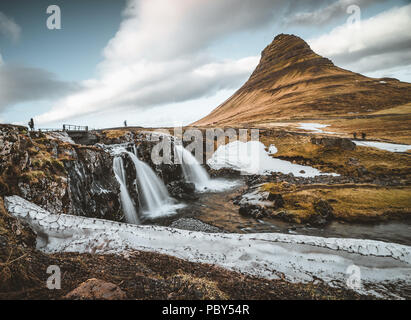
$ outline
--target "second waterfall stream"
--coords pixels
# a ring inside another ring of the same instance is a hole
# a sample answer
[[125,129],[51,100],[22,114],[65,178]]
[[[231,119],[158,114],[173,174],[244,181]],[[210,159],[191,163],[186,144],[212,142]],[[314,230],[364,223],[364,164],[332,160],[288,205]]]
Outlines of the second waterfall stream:
[[[167,189],[163,182],[154,172],[152,168],[142,161],[138,159],[137,155],[122,148],[116,151],[116,155],[113,161],[113,168],[116,177],[120,185],[120,195],[121,203],[127,223],[140,224],[140,218],[153,219],[174,214],[176,210],[183,207],[183,204],[177,204],[175,200],[169,196]],[[132,161],[135,167],[137,180],[136,186],[139,197],[139,202],[140,210],[137,211],[130,196],[127,186],[126,172],[121,154],[127,154]]]

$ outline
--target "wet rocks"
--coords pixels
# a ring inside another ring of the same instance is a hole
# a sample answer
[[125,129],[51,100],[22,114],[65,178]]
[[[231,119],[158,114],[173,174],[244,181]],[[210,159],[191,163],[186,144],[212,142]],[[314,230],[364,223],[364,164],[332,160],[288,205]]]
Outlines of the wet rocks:
[[219,233],[223,232],[222,230],[214,226],[205,223],[199,220],[192,218],[180,218],[172,223],[170,226],[172,228],[187,230],[193,231],[197,231],[211,233]]
[[196,189],[194,183],[185,182],[184,180],[177,180],[179,181],[174,181],[169,183],[167,186],[169,192],[171,196],[177,199],[184,200],[195,200],[199,198],[195,195],[195,193]]
[[112,283],[101,280],[93,278],[82,283],[75,289],[67,294],[64,298],[70,300],[123,300],[127,299],[125,292],[121,290],[118,286]]
[[260,219],[266,217],[270,215],[270,213],[267,209],[257,205],[245,203],[246,204],[241,204],[239,211],[240,214],[245,217],[249,217],[257,219]]
[[64,163],[68,176],[68,198],[70,206],[69,214],[78,215],[89,217],[104,218],[109,220],[122,221],[122,216],[119,199],[119,185],[114,176],[112,161],[112,157],[107,153],[102,150],[96,148],[94,149],[81,147],[75,149],[75,160],[65,161]]

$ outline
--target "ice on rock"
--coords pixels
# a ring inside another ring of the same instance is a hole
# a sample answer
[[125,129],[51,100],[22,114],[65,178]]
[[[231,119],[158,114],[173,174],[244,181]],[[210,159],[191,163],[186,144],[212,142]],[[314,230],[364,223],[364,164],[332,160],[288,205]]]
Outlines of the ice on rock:
[[345,288],[348,276],[347,271],[349,267],[354,265],[360,268],[362,286],[354,289],[359,292],[386,297],[395,297],[407,291],[411,284],[411,247],[397,244],[371,240],[336,238],[326,238],[300,235],[278,234],[233,234],[219,233],[211,234],[153,226],[133,225],[76,216],[51,214],[37,206],[17,196],[5,197],[5,206],[11,214],[27,222],[38,235],[38,248],[46,252],[122,253],[128,250],[140,250],[172,255],[189,261],[213,264],[232,270],[256,276],[272,279],[284,276],[287,280],[295,282],[305,282],[320,279],[332,286]]

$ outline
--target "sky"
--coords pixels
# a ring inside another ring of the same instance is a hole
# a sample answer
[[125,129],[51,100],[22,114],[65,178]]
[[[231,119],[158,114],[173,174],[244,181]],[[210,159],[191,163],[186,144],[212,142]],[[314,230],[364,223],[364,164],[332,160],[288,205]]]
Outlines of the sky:
[[[330,59],[338,66],[373,77],[392,77],[411,83],[411,0],[300,0],[52,0],[1,0],[0,5],[0,123],[26,124],[33,117],[38,128],[61,128],[62,124],[87,125],[91,128],[118,127],[126,120],[129,126],[175,126],[186,125],[205,116],[231,96],[248,78],[259,62],[261,51],[280,33],[294,34],[306,40],[315,52]],[[47,21],[55,22],[55,11],[46,12],[49,5],[57,5],[60,12],[60,28],[50,29]]]

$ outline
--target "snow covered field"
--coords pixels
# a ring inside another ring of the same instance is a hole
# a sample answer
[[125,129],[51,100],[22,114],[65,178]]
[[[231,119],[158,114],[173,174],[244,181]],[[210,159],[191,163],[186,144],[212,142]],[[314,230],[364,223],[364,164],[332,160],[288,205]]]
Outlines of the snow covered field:
[[411,145],[408,145],[396,144],[379,142],[367,141],[352,140],[355,144],[359,146],[372,147],[392,152],[406,152],[407,150],[411,150]]
[[277,152],[275,145],[271,145],[268,153],[265,149],[265,145],[258,141],[251,141],[247,142],[235,141],[233,142],[222,146],[221,145],[207,162],[210,167],[217,170],[224,168],[230,168],[239,171],[243,174],[268,174],[272,172],[280,172],[286,174],[292,173],[296,176],[305,177],[311,177],[321,175],[329,175],[328,173],[324,173],[312,167],[295,164],[290,162],[274,158],[270,156]]
[[266,278],[273,279],[279,278],[283,275],[287,280],[295,282],[324,281],[333,287],[346,287],[350,269],[359,267],[361,286],[355,287],[358,292],[371,294],[382,297],[399,298],[411,284],[411,247],[397,244],[369,240],[326,238],[297,235],[275,234],[213,234],[180,230],[165,227],[132,225],[97,219],[66,215],[54,215],[17,196],[5,197],[5,205],[11,214],[27,222],[38,235],[37,248],[45,252],[77,252],[122,254],[128,250],[139,250],[156,252],[170,255],[190,261],[215,264],[228,269]]
[[327,125],[315,123],[299,123],[299,127],[297,128],[313,132],[322,133],[335,134],[335,132],[331,132],[323,131],[322,129],[330,126],[331,125]]

